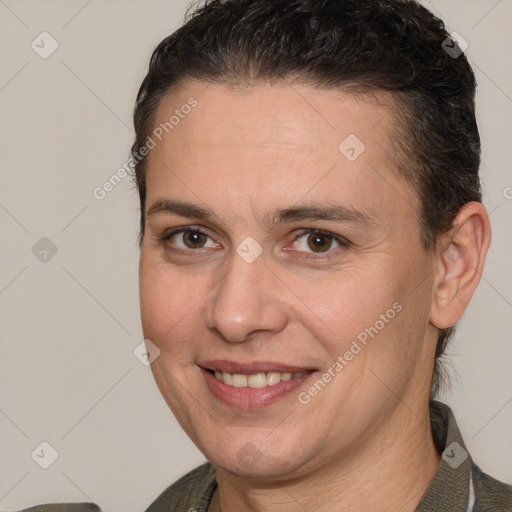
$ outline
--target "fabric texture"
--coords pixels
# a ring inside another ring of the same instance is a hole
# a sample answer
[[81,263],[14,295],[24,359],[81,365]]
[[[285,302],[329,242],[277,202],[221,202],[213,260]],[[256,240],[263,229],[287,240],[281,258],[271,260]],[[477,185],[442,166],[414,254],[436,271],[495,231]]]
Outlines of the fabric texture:
[[53,504],[41,505],[22,510],[21,512],[101,512],[101,509],[96,505],[92,503],[61,503],[59,504]]

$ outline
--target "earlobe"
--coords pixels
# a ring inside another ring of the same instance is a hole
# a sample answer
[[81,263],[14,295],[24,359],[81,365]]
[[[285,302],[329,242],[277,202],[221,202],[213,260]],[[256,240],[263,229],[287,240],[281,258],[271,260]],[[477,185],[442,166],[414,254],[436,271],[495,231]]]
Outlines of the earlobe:
[[435,326],[442,329],[452,326],[460,319],[468,304],[480,280],[490,240],[491,232],[487,212],[481,203],[471,202],[463,206],[454,220],[454,227],[440,242],[440,250],[438,256],[438,264],[439,272],[435,284],[430,321]]

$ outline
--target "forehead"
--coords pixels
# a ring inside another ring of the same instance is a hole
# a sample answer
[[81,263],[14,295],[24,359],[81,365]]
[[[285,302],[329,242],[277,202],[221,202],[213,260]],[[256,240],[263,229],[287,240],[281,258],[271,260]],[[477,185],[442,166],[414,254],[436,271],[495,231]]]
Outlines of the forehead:
[[[372,143],[382,143],[385,148],[385,137],[392,127],[395,104],[391,94],[356,94],[336,89],[327,89],[281,83],[274,85],[263,83],[248,87],[229,86],[213,83],[186,82],[164,97],[159,106],[154,126],[165,125],[174,113],[179,114],[182,109],[190,112],[178,119],[174,115],[174,122],[179,121],[168,132],[162,134],[164,138],[180,139],[188,145],[210,145],[209,152],[216,149],[229,150],[228,145],[232,142],[234,152],[241,146],[250,151],[250,145],[267,143],[270,150],[273,144],[279,144],[290,151],[322,151],[336,149],[344,136],[357,130],[359,137]],[[198,103],[193,109],[187,108],[192,98]],[[196,122],[183,122],[188,118]]]
[[[397,175],[390,145],[394,120],[392,99],[384,96],[371,96],[299,85],[277,85],[261,84],[246,88],[190,82],[182,85],[164,98],[159,106],[154,127],[162,132],[155,148],[150,152],[147,178],[148,204],[163,195],[180,193],[196,203],[198,199],[210,204],[220,201],[225,209],[228,205],[226,200],[238,205],[251,203],[252,210],[261,209],[262,216],[277,203],[287,206],[303,199],[333,202],[334,198],[349,205],[358,201],[358,208],[370,214],[382,215],[382,206],[401,205],[402,214],[418,205],[415,194]],[[194,108],[183,107],[194,103]]]

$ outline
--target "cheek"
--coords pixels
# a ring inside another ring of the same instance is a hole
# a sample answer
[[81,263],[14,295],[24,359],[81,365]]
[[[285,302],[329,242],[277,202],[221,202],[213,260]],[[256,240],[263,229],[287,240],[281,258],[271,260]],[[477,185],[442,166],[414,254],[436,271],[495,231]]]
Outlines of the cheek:
[[296,297],[295,302],[300,308],[298,322],[317,339],[321,341],[333,359],[350,349],[353,340],[358,339],[363,342],[370,337],[369,331],[375,334],[375,323],[379,334],[387,331],[397,315],[396,309],[400,309],[399,306],[392,307],[398,300],[399,293],[395,285],[368,269],[363,271],[352,268],[320,279],[290,278],[287,282]]
[[210,289],[207,280],[187,273],[183,274],[172,269],[150,254],[142,254],[140,265],[140,300],[142,325],[145,338],[151,339],[163,353],[170,352],[176,353],[182,351],[184,345],[187,341],[190,347],[190,338],[194,336],[194,331],[199,332],[204,322],[201,312]]
[[[321,346],[323,371],[337,375],[324,398],[335,408],[347,406],[347,401],[364,399],[370,405],[377,407],[381,400],[390,399],[404,387],[422,357],[422,342],[428,321],[428,286],[426,280],[419,286],[414,276],[381,264],[366,268],[362,271],[352,268],[317,282],[313,287],[310,279],[290,279],[289,285],[299,299],[296,303],[305,305],[298,314],[300,324]],[[353,406],[358,410],[360,403],[354,402]]]

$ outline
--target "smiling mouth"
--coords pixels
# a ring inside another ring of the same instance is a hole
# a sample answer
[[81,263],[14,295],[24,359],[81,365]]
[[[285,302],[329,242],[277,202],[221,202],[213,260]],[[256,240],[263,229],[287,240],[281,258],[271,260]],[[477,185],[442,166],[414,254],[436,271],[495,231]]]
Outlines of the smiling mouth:
[[312,372],[313,370],[294,373],[288,372],[262,372],[248,375],[244,374],[233,373],[217,370],[206,369],[210,374],[214,375],[217,380],[221,381],[228,386],[236,388],[250,388],[257,389],[274,386],[284,381],[288,381],[302,377],[307,374]]

